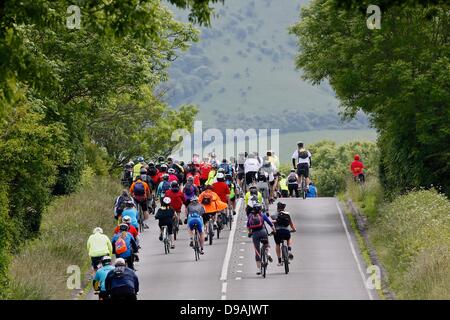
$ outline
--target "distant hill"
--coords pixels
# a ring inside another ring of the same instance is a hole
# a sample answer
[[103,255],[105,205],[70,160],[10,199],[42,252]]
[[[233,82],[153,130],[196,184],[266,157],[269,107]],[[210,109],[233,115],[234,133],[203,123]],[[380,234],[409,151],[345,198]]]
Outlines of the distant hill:
[[[201,28],[201,41],[193,46],[188,53],[183,55],[170,67],[170,81],[164,85],[168,90],[166,99],[173,107],[186,103],[193,103],[199,106],[201,110],[198,118],[204,121],[204,127],[228,128],[255,127],[279,128],[281,132],[294,132],[315,130],[368,129],[368,121],[363,115],[348,123],[342,123],[338,114],[338,103],[330,86],[325,83],[319,86],[313,86],[300,79],[301,73],[295,70],[294,59],[298,50],[295,38],[288,34],[287,28],[299,19],[300,7],[310,1],[274,0],[226,0],[224,5],[219,4],[215,6],[218,17],[213,19],[211,28]],[[173,9],[178,19],[186,21],[186,13]]]

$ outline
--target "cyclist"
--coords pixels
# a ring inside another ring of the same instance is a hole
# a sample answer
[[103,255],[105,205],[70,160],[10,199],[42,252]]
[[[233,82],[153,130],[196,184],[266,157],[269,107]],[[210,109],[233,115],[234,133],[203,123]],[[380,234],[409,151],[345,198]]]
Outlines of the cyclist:
[[167,172],[168,172],[169,176],[169,182],[179,182],[179,179],[176,173],[176,170],[173,168],[169,168]]
[[97,270],[93,279],[93,287],[96,292],[98,292],[99,300],[107,300],[109,299],[109,295],[107,293],[105,284],[105,280],[109,272],[110,271],[114,269],[114,268],[111,264],[111,257],[109,256],[104,256],[101,261],[102,262],[102,266],[101,268]]
[[183,223],[181,220],[181,211],[183,204],[185,204],[186,200],[184,194],[180,189],[178,182],[172,180],[170,189],[165,193],[165,197],[169,197],[171,199],[171,203],[170,205],[174,210],[175,211],[179,221],[179,225],[182,225]]
[[285,198],[288,197],[289,197],[289,190],[287,182],[286,175],[285,174],[281,174],[281,180],[279,181],[279,185],[281,192],[281,196]]
[[360,157],[357,153],[354,157],[354,161],[351,163],[350,168],[350,169],[353,174],[354,179],[356,182],[358,178],[359,180],[359,181],[363,182],[365,181],[364,168],[365,168],[363,163],[360,161]]
[[259,192],[257,187],[255,185],[251,185],[249,189],[244,198],[244,201],[246,206],[246,210],[247,216],[251,213],[252,209],[255,204],[262,204],[263,198],[261,192]]
[[236,215],[236,210],[235,212],[236,206],[236,195],[237,191],[236,189],[236,185],[233,180],[233,176],[230,174],[226,174],[225,177],[226,182],[230,190],[229,201],[232,206],[233,210],[233,215]]
[[122,220],[123,220],[127,217],[131,218],[130,219],[130,224],[136,229],[138,229],[139,225],[138,218],[138,212],[136,208],[135,203],[131,200],[129,200],[125,202],[125,208],[122,214]]
[[[306,188],[308,188],[310,180],[309,177],[309,170],[312,166],[312,156],[309,150],[305,149],[304,144],[301,140],[297,144],[298,148],[294,152],[292,156],[292,162],[294,169],[297,169],[297,173],[300,180],[301,175],[306,179]],[[302,181],[298,180],[299,186],[301,186],[301,182]],[[295,164],[297,160],[297,165]]]
[[159,156],[157,162],[157,164],[155,165],[158,170],[161,170],[161,168],[163,165],[167,167],[167,165],[165,163],[165,158],[163,156]]
[[233,169],[232,165],[228,163],[227,159],[223,159],[221,164],[219,166],[224,172],[222,173],[227,174],[233,174]]
[[239,156],[236,165],[235,169],[237,182],[237,183],[242,191],[243,189],[243,184],[245,177],[245,169],[244,164],[248,154],[246,152],[244,153],[239,153]]
[[170,189],[169,174],[168,175],[167,173],[162,176],[162,180],[158,186],[157,191],[157,197],[161,200],[165,197],[165,193]]
[[308,194],[307,192],[306,197],[311,198],[318,197],[318,192],[316,187],[314,183],[311,180],[309,187]]
[[204,186],[208,180],[209,174],[212,168],[212,165],[208,162],[208,158],[204,158],[199,167],[200,175],[200,182],[201,186]]
[[169,241],[172,249],[176,248],[175,247],[173,237],[173,221],[175,217],[175,212],[171,206],[171,198],[167,197],[164,197],[161,202],[161,206],[158,210],[155,216],[155,219],[159,220],[159,224],[160,232],[159,240],[162,241],[163,239],[162,232],[164,226],[167,226],[167,229],[169,237]]
[[133,270],[127,267],[124,259],[120,258],[115,260],[115,268],[108,273],[105,280],[105,284],[106,292],[111,300],[137,300],[137,294],[139,291],[139,282],[138,278]]
[[265,208],[267,211],[269,204],[269,193],[270,195],[269,186],[269,178],[268,173],[261,169],[258,172],[257,176],[256,177],[256,185],[258,189],[262,196]]
[[193,184],[198,188],[200,187],[201,183],[201,176],[198,169],[195,165],[194,162],[189,162],[191,163],[188,163],[186,171],[187,172],[186,176],[186,180],[188,180],[191,176],[193,179]]
[[131,185],[133,181],[133,171],[134,163],[131,161],[124,165],[124,170],[122,178],[122,182],[123,186],[128,187],[128,189]]
[[275,168],[277,170],[279,168],[280,164],[278,157],[276,156],[274,151],[272,150],[268,150],[266,154],[268,159],[272,164]]
[[[136,241],[137,241],[139,233],[138,232],[136,228],[131,224],[132,220],[130,216],[126,215],[128,216],[124,216],[122,222],[128,225],[129,229],[127,230],[132,234]],[[116,234],[120,232],[120,225],[117,225],[114,230],[114,234]]]
[[133,170],[134,175],[132,176],[136,177],[140,175],[140,170],[144,165],[145,164],[144,160],[145,159],[141,156],[137,158],[137,164],[134,165]]
[[203,220],[205,224],[205,231],[208,235],[208,227],[207,223],[211,217],[213,219],[215,229],[217,226],[217,212],[227,209],[227,204],[221,201],[218,195],[213,191],[213,187],[207,184],[205,191],[200,194],[198,201],[204,206],[205,212],[203,216]]
[[271,216],[275,226],[276,234],[275,233],[274,238],[276,245],[276,252],[278,259],[278,266],[282,266],[280,245],[282,241],[286,240],[289,254],[288,255],[289,259],[292,260],[294,255],[291,252],[292,241],[291,236],[291,231],[289,230],[289,226],[294,233],[296,230],[295,226],[288,212],[284,211],[286,207],[286,203],[277,202],[277,213]]
[[131,198],[127,190],[123,190],[121,195],[117,197],[114,206],[114,218],[119,222],[121,221],[122,213],[126,206],[126,202],[130,200],[131,200]]
[[204,249],[204,239],[205,241],[204,226],[202,217],[205,213],[205,209],[198,201],[198,197],[193,197],[188,207],[188,220],[187,222],[190,239],[190,246],[193,247],[193,234],[194,226],[197,225],[197,230],[199,234],[200,241],[200,254],[204,254],[203,247]]
[[141,176],[136,177],[136,181],[132,184],[130,188],[130,192],[136,203],[140,205],[142,209],[144,215],[144,219],[143,224],[144,228],[147,229],[149,228],[147,224],[144,222],[149,218],[148,207],[148,203],[147,205],[148,200],[150,197],[150,189],[147,183],[142,180]]
[[230,204],[230,190],[226,182],[225,181],[225,177],[224,173],[220,172],[219,172],[216,177],[216,182],[212,184],[213,190],[218,196],[219,196],[220,200],[228,205]]
[[160,181],[160,179],[159,170],[158,170],[153,162],[149,162],[147,172],[151,179],[151,184],[150,186],[153,191],[156,191],[158,185]]
[[103,256],[110,255],[112,254],[112,247],[110,239],[104,234],[102,228],[97,227],[93,230],[93,234],[88,238],[87,245],[88,254],[89,254],[94,271],[97,271],[99,265]]
[[277,179],[277,174],[276,176],[277,171],[276,167],[269,161],[268,157],[266,157],[260,170],[260,172],[265,172],[268,178],[269,190],[268,198],[270,203],[273,203],[274,199],[276,195],[275,192],[275,188],[278,182]]
[[248,186],[253,183],[253,182],[256,178],[257,173],[259,170],[261,166],[260,162],[259,162],[254,154],[249,154],[247,159],[245,160],[244,164],[245,178],[247,187]]
[[219,167],[217,163],[215,161],[211,163],[211,169],[209,172],[207,182],[206,180],[205,185],[212,185],[215,181],[216,174],[218,173]]
[[261,244],[265,247],[269,262],[273,261],[269,251],[270,247],[268,240],[268,234],[266,228],[264,224],[265,222],[273,228],[273,223],[266,215],[262,214],[262,206],[259,204],[255,204],[252,209],[251,213],[248,217],[247,226],[249,233],[249,237],[252,237],[255,253],[255,257],[257,269],[256,275],[261,275],[261,259],[260,254]]
[[[185,198],[185,203],[184,203],[186,210],[186,218],[187,216],[187,207],[192,199],[198,195],[199,193],[198,189],[194,184],[194,178],[193,176],[189,176],[187,179],[186,184],[183,189],[183,193]],[[184,223],[187,223],[187,220],[185,220]]]
[[127,263],[128,267],[134,270],[134,254],[138,254],[138,248],[135,239],[131,233],[129,232],[129,228],[127,224],[124,223],[120,225],[120,233],[115,234],[111,240],[112,245],[113,249],[113,254],[114,252],[117,258],[123,258]]
[[295,170],[296,169],[291,169],[290,173],[287,178],[287,183],[290,197],[293,197],[295,191],[295,197],[299,198],[299,192],[298,188],[299,184],[299,178]]

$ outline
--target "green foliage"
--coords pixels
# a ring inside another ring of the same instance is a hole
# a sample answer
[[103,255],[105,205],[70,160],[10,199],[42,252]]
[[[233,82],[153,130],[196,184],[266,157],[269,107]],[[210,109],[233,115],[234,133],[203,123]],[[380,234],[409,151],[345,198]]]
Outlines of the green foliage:
[[365,171],[368,176],[377,176],[377,165],[379,157],[378,149],[373,142],[359,142],[355,141],[339,145],[332,141],[325,140],[306,147],[313,153],[312,161],[311,178],[316,185],[321,196],[334,196],[346,189],[346,177],[351,177],[350,165],[355,154],[359,154],[364,164],[367,168]]
[[391,203],[384,206],[381,210],[376,223],[371,230],[371,237],[379,251],[382,262],[387,267],[390,284],[400,299],[447,299],[450,295],[450,248],[450,201],[443,195],[433,190],[421,190],[412,192],[397,198]]
[[418,186],[438,186],[448,193],[450,189],[450,160],[448,120],[450,116],[450,59],[450,46],[448,34],[450,23],[447,5],[441,4],[425,6],[414,5],[406,6],[396,4],[383,11],[381,30],[369,30],[365,24],[366,17],[357,9],[348,9],[337,7],[334,0],[315,0],[301,11],[301,19],[290,31],[298,37],[300,50],[296,63],[304,72],[303,77],[316,85],[328,78],[344,108],[344,116],[351,118],[360,110],[368,113],[380,136],[378,145],[383,155],[380,162],[382,184],[391,192],[403,191]]
[[90,169],[83,171],[83,188],[68,196],[59,197],[49,206],[43,218],[40,236],[26,244],[22,249],[19,254],[15,256],[10,266],[11,282],[11,291],[10,299],[31,299],[35,300],[60,299],[70,299],[73,292],[67,289],[67,267],[71,265],[77,265],[81,268],[82,282],[87,283],[86,275],[90,267],[90,260],[86,252],[86,242],[93,229],[98,226],[102,227],[106,235],[111,236],[115,225],[112,208],[115,198],[120,192],[122,187],[117,181],[104,177],[95,177]]

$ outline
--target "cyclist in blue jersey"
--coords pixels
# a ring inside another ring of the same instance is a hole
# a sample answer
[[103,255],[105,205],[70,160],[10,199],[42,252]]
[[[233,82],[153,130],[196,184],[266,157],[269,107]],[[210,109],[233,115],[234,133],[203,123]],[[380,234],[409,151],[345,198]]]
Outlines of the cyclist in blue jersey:
[[109,299],[109,295],[107,293],[105,285],[105,280],[109,272],[115,268],[111,265],[111,257],[109,256],[104,256],[102,259],[102,268],[98,269],[94,277],[93,282],[93,286],[95,291],[98,291],[99,300],[107,300]]

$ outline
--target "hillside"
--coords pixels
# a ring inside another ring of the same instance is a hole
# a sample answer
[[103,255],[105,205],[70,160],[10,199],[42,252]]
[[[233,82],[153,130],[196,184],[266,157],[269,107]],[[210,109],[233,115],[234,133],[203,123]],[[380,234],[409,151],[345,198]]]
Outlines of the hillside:
[[[326,82],[319,86],[314,86],[300,79],[301,73],[295,70],[294,59],[298,50],[295,37],[288,34],[287,28],[299,20],[300,7],[310,1],[272,0],[254,0],[250,1],[226,0],[225,5],[219,4],[215,6],[218,17],[213,19],[211,28],[201,28],[201,41],[193,46],[187,54],[183,54],[170,68],[170,82],[164,85],[168,90],[166,100],[174,107],[184,103],[194,103],[200,107],[199,119],[205,121],[204,127],[230,128],[247,127],[261,127],[278,128],[283,132],[293,132],[330,129],[368,129],[368,120],[362,116],[349,123],[341,123],[338,111],[338,102],[330,86]],[[172,8],[178,20],[186,20],[185,12]]]

